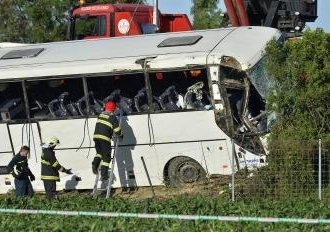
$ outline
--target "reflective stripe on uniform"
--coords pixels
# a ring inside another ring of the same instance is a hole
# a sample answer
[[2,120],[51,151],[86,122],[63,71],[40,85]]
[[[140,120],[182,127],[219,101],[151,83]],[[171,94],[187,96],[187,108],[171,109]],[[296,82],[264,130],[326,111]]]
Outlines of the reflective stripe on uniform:
[[93,137],[95,139],[101,139],[106,141],[111,142],[111,141],[110,137],[109,137],[102,135],[98,134],[94,134]]
[[102,155],[101,154],[97,154],[96,153],[95,158],[102,158]]
[[121,127],[118,127],[114,129],[114,132],[119,132],[121,129]]
[[59,180],[61,179],[57,176],[49,176],[41,175],[41,180]]
[[44,165],[49,165],[50,166],[51,165],[50,162],[49,162],[45,160],[41,159],[41,163],[46,164]]
[[101,166],[104,166],[109,167],[110,163],[109,163],[102,161],[101,164]]
[[56,163],[55,161],[53,165],[51,166],[54,167],[55,167],[60,164],[59,163],[56,159]]
[[109,119],[109,115],[103,114],[101,113],[99,116],[99,118]]
[[113,126],[110,122],[100,119],[99,120],[98,118],[97,123],[99,123],[103,124],[111,128],[113,128]]

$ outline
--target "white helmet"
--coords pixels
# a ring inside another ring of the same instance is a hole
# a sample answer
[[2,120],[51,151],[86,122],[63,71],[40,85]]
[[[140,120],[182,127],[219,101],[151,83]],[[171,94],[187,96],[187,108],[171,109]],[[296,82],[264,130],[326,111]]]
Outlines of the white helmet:
[[50,137],[46,140],[46,144],[50,146],[50,147],[54,147],[59,144],[60,144],[60,142],[58,138],[54,136],[51,137]]

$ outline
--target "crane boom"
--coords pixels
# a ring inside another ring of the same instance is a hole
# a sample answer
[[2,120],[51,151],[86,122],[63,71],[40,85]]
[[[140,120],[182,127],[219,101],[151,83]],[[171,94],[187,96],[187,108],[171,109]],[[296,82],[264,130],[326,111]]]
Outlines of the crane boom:
[[225,6],[226,6],[230,22],[234,26],[245,26],[249,25],[256,26],[265,26],[277,28],[283,32],[288,37],[292,37],[300,35],[305,26],[306,22],[314,22],[317,17],[317,0],[224,0]]

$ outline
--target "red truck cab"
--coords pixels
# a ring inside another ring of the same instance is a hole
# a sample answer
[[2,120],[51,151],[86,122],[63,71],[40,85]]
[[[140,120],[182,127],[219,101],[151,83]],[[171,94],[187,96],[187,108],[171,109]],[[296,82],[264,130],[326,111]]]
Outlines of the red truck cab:
[[158,11],[158,19],[159,25],[153,24],[153,6],[138,4],[84,4],[72,8],[71,13],[69,29],[69,40],[85,39],[102,38],[146,34],[158,32],[165,32],[188,31],[193,29],[193,28],[186,14],[163,14]]

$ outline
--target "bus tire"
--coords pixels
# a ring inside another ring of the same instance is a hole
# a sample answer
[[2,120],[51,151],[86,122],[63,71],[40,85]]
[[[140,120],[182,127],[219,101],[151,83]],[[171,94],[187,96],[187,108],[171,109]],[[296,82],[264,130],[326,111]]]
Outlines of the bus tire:
[[200,164],[194,160],[188,157],[177,157],[173,159],[169,162],[168,169],[168,177],[169,185],[174,187],[178,187],[184,184],[199,182],[200,181],[205,180],[206,176],[206,172]]

